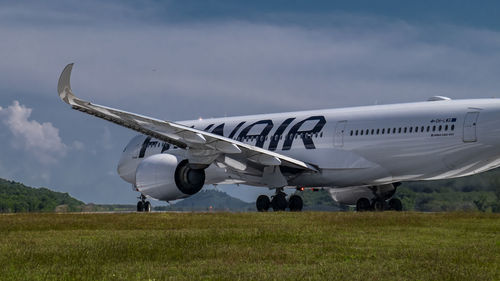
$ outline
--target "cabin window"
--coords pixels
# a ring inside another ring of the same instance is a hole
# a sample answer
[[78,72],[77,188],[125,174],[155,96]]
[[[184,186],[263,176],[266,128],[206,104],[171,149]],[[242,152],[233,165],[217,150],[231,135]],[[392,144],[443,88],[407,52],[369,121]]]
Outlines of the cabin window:
[[445,131],[448,131],[448,125],[445,125],[445,129],[444,127]]
[[377,129],[376,134],[379,135],[380,131],[380,129]]
[[392,133],[395,134],[396,132],[396,128],[393,128],[393,129]]
[[374,129],[371,130],[371,135],[375,134],[374,133]]
[[442,131],[442,125],[439,126],[439,131]]
[[435,124],[432,128],[432,131],[435,132],[436,131],[436,127]]
[[369,133],[369,129],[366,129],[366,130],[365,134],[368,135]]
[[404,128],[404,133],[407,133],[407,127]]
[[412,133],[413,129],[413,127],[410,127],[409,129],[409,133]]
[[353,136],[353,130],[350,131],[350,136]]
[[431,131],[430,130],[430,126],[427,126],[427,132]]
[[358,130],[356,130],[355,133],[356,136],[358,136]]
[[454,131],[455,127],[455,125],[452,125],[451,128],[452,131]]
[[382,134],[385,134],[385,128],[382,129]]
[[398,133],[400,134],[402,130],[401,126],[400,128],[399,126]]
[[361,130],[360,133],[360,135],[363,135],[364,134],[364,130]]

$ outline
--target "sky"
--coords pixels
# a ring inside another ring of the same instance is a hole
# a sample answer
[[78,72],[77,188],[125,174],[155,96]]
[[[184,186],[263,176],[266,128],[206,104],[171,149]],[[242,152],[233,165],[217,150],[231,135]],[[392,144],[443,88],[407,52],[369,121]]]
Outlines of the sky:
[[[65,1],[0,1],[0,140],[0,177],[39,187],[43,186],[69,194],[88,203],[135,203],[138,194],[116,174],[116,167],[121,151],[135,132],[71,109],[57,97],[56,87],[59,75],[66,64],[73,62],[72,89],[81,98],[100,104],[167,120],[179,120],[377,104],[421,101],[438,94],[455,99],[500,96],[500,1],[261,1],[214,0],[196,1],[117,1],[113,0]],[[218,188],[246,201],[254,201],[263,189],[230,186]]]

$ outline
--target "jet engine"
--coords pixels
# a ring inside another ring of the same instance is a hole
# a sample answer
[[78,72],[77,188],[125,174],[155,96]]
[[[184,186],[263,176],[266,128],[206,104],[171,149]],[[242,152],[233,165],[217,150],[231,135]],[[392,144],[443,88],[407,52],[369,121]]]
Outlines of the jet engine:
[[142,193],[161,200],[169,201],[184,198],[194,194],[201,190],[205,182],[205,173],[204,169],[194,169],[190,167],[188,160],[179,158],[170,154],[156,154],[145,159],[138,165],[136,172],[136,188]]

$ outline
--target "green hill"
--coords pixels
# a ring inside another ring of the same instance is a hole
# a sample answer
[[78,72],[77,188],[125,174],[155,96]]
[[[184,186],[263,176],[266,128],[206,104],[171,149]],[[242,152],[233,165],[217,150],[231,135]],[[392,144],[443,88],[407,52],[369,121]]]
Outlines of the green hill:
[[174,204],[167,206],[156,207],[153,209],[160,211],[255,211],[255,203],[247,203],[239,199],[230,196],[222,191],[212,190],[203,190],[198,193]]
[[[397,189],[396,197],[402,199],[404,210],[427,211],[439,211],[476,210],[488,212],[500,212],[500,168],[478,175],[455,179],[434,181],[406,182]],[[65,211],[135,211],[135,205],[119,205],[85,204],[66,193],[55,192],[45,188],[32,188],[16,182],[0,179],[0,212],[42,212]],[[169,206],[158,206],[153,209],[161,211],[255,211],[255,203],[246,203],[223,192],[212,190],[206,190]],[[350,210],[345,206],[340,205],[334,202],[326,191],[305,191],[297,193],[304,199],[304,210],[325,211],[337,211]]]
[[74,211],[81,210],[81,207],[84,203],[72,197],[67,193],[55,192],[45,188],[35,188],[29,187],[17,182],[0,179],[0,212],[42,212],[65,211]]

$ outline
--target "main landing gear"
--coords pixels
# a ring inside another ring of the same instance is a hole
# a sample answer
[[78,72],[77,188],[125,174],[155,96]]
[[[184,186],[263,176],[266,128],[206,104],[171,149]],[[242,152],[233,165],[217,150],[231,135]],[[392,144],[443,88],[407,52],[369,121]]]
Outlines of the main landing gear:
[[400,200],[396,198],[393,198],[388,201],[386,201],[380,198],[376,198],[371,201],[373,202],[370,202],[370,200],[366,198],[361,198],[357,201],[356,205],[356,209],[358,212],[367,211],[373,211],[371,210],[380,211],[389,210],[398,211],[402,211],[402,204]]
[[301,211],[303,207],[303,202],[301,197],[297,195],[292,195],[287,201],[285,192],[281,189],[277,189],[275,194],[271,199],[265,195],[261,195],[257,198],[256,205],[258,212],[266,212],[272,207],[273,211],[285,211],[288,207],[292,211]]
[[380,211],[389,210],[398,211],[402,211],[402,204],[400,200],[396,198],[393,198],[397,188],[401,183],[393,183],[387,185],[375,186],[367,187],[370,189],[373,196],[368,196],[372,198],[371,200],[367,198],[363,197],[358,199],[356,203],[356,210],[360,212],[365,211]]
[[148,201],[146,201],[146,197],[142,194],[137,198],[141,200],[137,203],[137,212],[151,212],[152,207],[150,202]]

